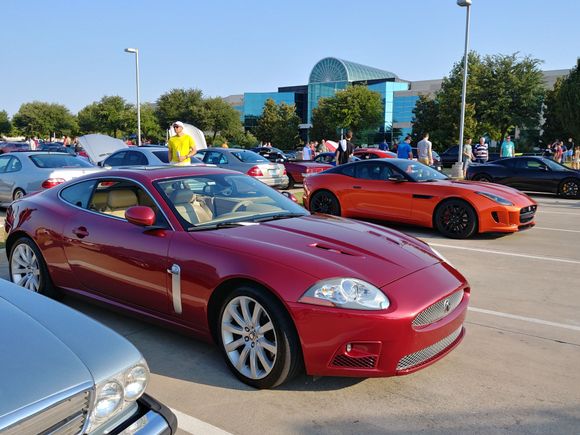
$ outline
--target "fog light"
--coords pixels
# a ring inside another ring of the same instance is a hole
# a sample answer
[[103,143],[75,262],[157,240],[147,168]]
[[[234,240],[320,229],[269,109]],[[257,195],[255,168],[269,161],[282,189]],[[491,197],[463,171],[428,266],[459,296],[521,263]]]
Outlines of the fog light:
[[346,350],[347,352],[351,352],[352,348],[352,343],[351,345],[350,343],[346,345]]

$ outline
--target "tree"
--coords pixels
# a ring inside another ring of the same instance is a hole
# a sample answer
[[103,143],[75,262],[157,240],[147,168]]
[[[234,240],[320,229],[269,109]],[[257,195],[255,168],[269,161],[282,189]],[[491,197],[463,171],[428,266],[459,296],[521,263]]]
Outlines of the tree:
[[231,137],[231,134],[241,129],[242,126],[239,113],[222,99],[223,98],[210,98],[203,101],[203,115],[204,121],[203,123],[207,131],[211,132],[212,136],[209,142],[213,143],[217,135],[219,134],[226,138]]
[[284,103],[277,105],[271,98],[265,101],[263,114],[258,118],[255,134],[258,139],[263,142],[272,142],[275,146],[287,149],[293,149],[298,143],[298,127],[300,123],[300,119],[296,113],[295,106]]
[[[140,113],[141,121],[141,134],[143,141],[148,139],[155,143],[160,143],[165,141],[166,135],[165,130],[161,128],[156,115],[156,109],[154,103],[142,103]],[[136,107],[131,107],[130,112],[130,119],[127,125],[128,130],[125,133],[136,134],[137,130],[137,120]]]
[[127,103],[121,96],[104,96],[100,101],[92,103],[81,110],[78,115],[80,127],[83,133],[90,133],[97,132],[106,133],[116,138],[119,133],[122,135],[130,131],[130,124],[135,117],[133,114],[134,106]]
[[319,103],[319,110],[315,109],[313,112],[313,129],[312,134],[316,137],[335,137],[338,129],[351,129],[354,133],[358,132],[361,133],[366,130],[378,130],[384,122],[383,115],[384,109],[380,94],[369,89],[365,86],[360,86],[350,86],[343,90],[338,91],[335,96],[323,99]]
[[202,91],[195,89],[172,89],[172,90],[160,96],[156,102],[156,114],[162,129],[169,128],[171,123],[177,120],[191,124],[202,130],[206,130],[204,115]]
[[65,106],[59,104],[40,102],[36,101],[29,103],[25,103],[20,106],[19,111],[13,116],[13,124],[20,132],[26,136],[41,136],[45,137],[53,135],[72,135],[76,133],[78,129],[78,125],[76,119]]
[[10,120],[6,111],[0,111],[0,134],[7,134],[11,132],[12,126]]
[[552,136],[544,136],[551,140],[555,137],[563,139],[567,136],[575,138],[576,142],[580,141],[580,109],[579,105],[580,97],[580,58],[575,68],[572,69],[569,75],[564,78],[558,80],[554,88],[553,92],[549,94],[546,103],[547,109],[545,114],[546,120],[546,133],[551,133]]

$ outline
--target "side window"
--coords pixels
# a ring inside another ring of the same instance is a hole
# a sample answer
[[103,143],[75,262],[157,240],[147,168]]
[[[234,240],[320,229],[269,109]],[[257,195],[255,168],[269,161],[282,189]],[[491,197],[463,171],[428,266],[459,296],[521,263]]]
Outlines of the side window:
[[194,156],[199,159],[205,163],[207,163],[206,158],[207,160],[208,153],[205,151],[198,151]]
[[362,179],[377,180],[386,180],[389,176],[384,176],[385,172],[389,170],[385,165],[377,163],[370,163],[368,164],[358,165],[356,169],[356,178]]
[[7,171],[8,163],[9,163],[12,157],[10,156],[3,156],[1,157],[0,158],[0,173],[8,172]]
[[82,208],[88,208],[89,200],[91,196],[96,180],[90,180],[76,184],[75,184],[64,189],[59,193],[62,199],[69,203]]
[[205,161],[205,163],[212,164],[226,164],[227,160],[223,154],[218,152],[210,151],[208,152],[207,153],[207,157]]
[[124,160],[126,166],[127,165],[131,166],[136,165],[147,165],[148,163],[147,157],[142,153],[140,152],[131,151],[126,153],[126,156]]
[[348,166],[343,166],[340,171],[337,172],[340,173],[340,174],[351,177],[355,177],[355,170],[354,165],[346,165]]
[[6,172],[16,172],[21,170],[22,169],[22,165],[19,159],[15,157],[12,157],[9,162],[6,169]]
[[106,159],[104,164],[107,166],[113,166],[113,167],[117,166],[121,166],[124,164],[124,160],[125,156],[127,153],[123,151],[115,154]]

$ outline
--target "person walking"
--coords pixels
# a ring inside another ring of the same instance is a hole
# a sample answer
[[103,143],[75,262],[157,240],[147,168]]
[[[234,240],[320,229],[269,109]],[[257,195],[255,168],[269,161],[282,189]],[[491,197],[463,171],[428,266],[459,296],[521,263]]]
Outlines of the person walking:
[[500,158],[507,158],[514,157],[515,153],[515,148],[514,144],[511,140],[511,138],[508,134],[505,141],[502,144],[500,151]]
[[336,164],[340,165],[348,162],[350,158],[353,154],[354,146],[351,141],[353,135],[352,131],[349,130],[346,135],[346,139],[341,139],[336,150],[335,155]]
[[398,145],[397,152],[397,158],[403,159],[407,159],[412,160],[413,158],[412,151],[410,143],[411,143],[411,136],[407,135],[402,143]]
[[418,161],[424,164],[429,166],[433,165],[432,144],[429,140],[429,133],[424,133],[423,138],[417,145],[417,149]]
[[478,163],[483,164],[488,162],[489,156],[488,145],[485,141],[485,137],[480,137],[479,142],[475,147],[475,162]]
[[466,178],[467,170],[467,169],[472,161],[476,159],[473,153],[472,146],[472,138],[468,138],[465,143],[463,147],[463,177]]
[[169,163],[177,165],[189,165],[191,162],[191,158],[196,152],[196,145],[194,139],[190,136],[184,133],[184,124],[180,121],[175,121],[172,126],[176,134],[170,138],[168,144],[168,151]]

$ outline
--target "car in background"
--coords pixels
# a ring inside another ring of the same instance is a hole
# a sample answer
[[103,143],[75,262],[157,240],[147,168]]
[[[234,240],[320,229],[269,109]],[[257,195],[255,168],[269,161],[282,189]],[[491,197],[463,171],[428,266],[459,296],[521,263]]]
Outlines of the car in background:
[[451,180],[445,175],[417,161],[405,159],[375,159],[342,165],[305,179],[303,200],[306,208],[313,212],[356,218],[372,219],[416,225],[429,228],[435,228],[444,236],[457,239],[470,237],[477,233],[510,233],[535,226],[534,220],[537,204],[526,195],[514,189],[487,183]]
[[[432,150],[433,164],[434,165],[429,165],[434,169],[441,171],[443,168],[440,155],[434,150]],[[412,151],[414,159],[418,159],[418,151],[417,147],[412,147]]]
[[363,160],[381,158],[395,158],[397,157],[396,153],[390,151],[382,150],[375,148],[359,148],[355,149],[353,155]]
[[[170,434],[177,431],[177,418],[168,408],[145,393],[150,374],[146,361],[134,345],[117,333],[73,309],[35,293],[31,284],[40,278],[12,270],[12,279],[20,281],[21,287],[0,278],[0,329],[15,332],[3,334],[0,340],[2,354],[0,361],[0,432],[4,435],[39,434],[86,434],[119,433],[126,429],[134,429],[125,433]],[[15,258],[26,258],[38,252],[33,242],[25,237],[14,254]]]
[[[321,153],[316,156],[313,160],[314,162],[327,164],[332,166],[336,166],[336,158],[335,153],[331,152],[327,152],[325,153]],[[360,158],[353,155],[349,158],[349,162],[359,161],[361,159]]]
[[275,162],[282,163],[286,170],[289,179],[288,188],[293,188],[297,184],[302,184],[305,177],[317,173],[319,173],[333,166],[332,165],[315,161],[303,160],[290,160],[286,154],[277,148],[271,147],[260,147],[252,149],[252,151],[256,152],[270,161]]
[[[107,167],[136,166],[148,166],[169,165],[168,152],[168,148],[161,146],[143,146],[139,147],[128,147],[114,152],[99,164],[100,166]],[[192,164],[202,164],[202,161],[192,156],[191,161]]]
[[[447,168],[453,167],[451,166],[458,161],[459,145],[455,145],[448,148],[444,151],[439,154],[442,167]],[[500,157],[499,153],[488,150],[488,161],[497,161]],[[475,155],[475,144],[472,144],[473,152]]]
[[[441,359],[461,343],[471,290],[464,277],[424,242],[380,226],[329,216],[312,216],[305,209],[252,176],[206,165],[147,168],[114,169],[86,176],[12,203],[6,214],[5,226],[11,278],[22,285],[42,293],[54,287],[216,343],[228,367],[239,380],[255,388],[274,388],[304,370],[311,376],[383,377],[403,375],[421,370]],[[41,370],[43,359],[34,359]],[[19,333],[7,334],[18,341]]]
[[3,154],[18,151],[26,151],[30,150],[30,148],[29,143],[25,142],[0,142],[0,154]]
[[238,171],[256,178],[269,186],[277,188],[288,188],[289,180],[286,170],[283,164],[279,163],[274,163],[254,152],[249,150],[233,148],[206,148],[198,151],[194,156],[206,164],[212,164],[222,168]]
[[101,171],[102,169],[94,166],[85,160],[66,153],[34,151],[0,154],[0,205],[6,205],[25,195],[53,187],[64,182],[86,174]]
[[520,157],[507,158],[484,164],[471,164],[467,170],[467,179],[477,181],[498,183],[524,191],[543,192],[552,193],[567,198],[580,198],[580,171],[569,168],[550,159],[538,156],[522,156]]
[[74,147],[69,147],[65,146],[61,143],[42,143],[37,147],[36,151],[53,152],[67,153],[71,155],[75,156],[76,154]]

